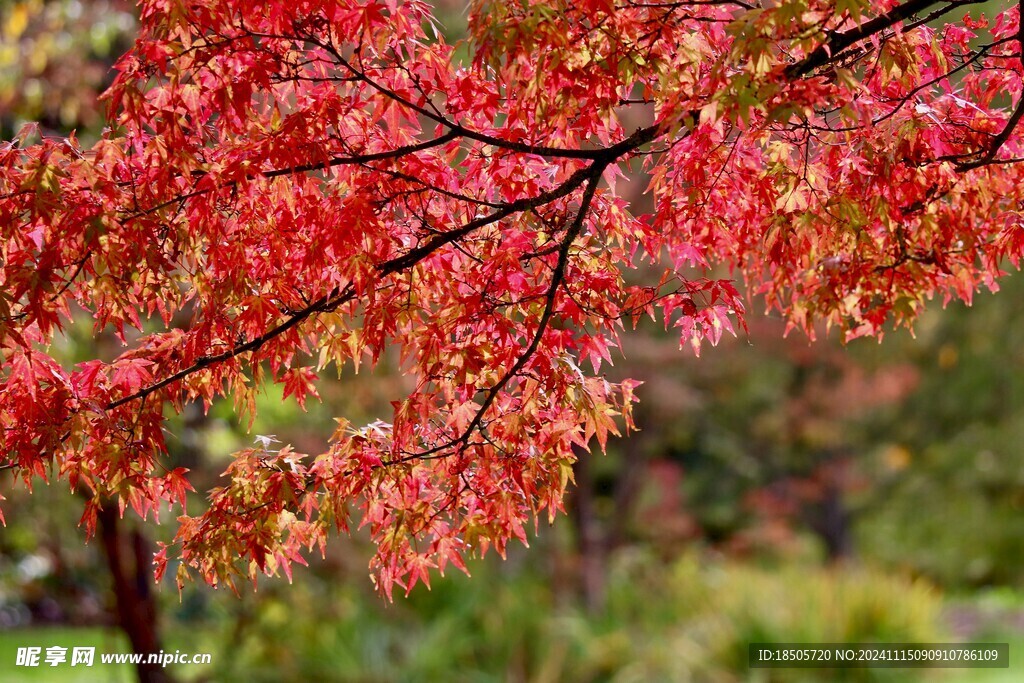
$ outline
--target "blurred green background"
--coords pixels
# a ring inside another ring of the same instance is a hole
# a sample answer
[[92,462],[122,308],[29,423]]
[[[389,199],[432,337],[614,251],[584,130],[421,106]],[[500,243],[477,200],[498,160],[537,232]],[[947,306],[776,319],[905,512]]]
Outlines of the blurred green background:
[[[918,681],[1007,683],[1024,677],[1024,275],[1012,275],[998,295],[979,296],[973,308],[934,305],[919,322],[914,339],[903,332],[849,346],[782,337],[783,321],[751,314],[750,336],[727,340],[698,361],[654,325],[624,336],[625,356],[609,374],[642,380],[639,433],[579,462],[568,515],[533,535],[530,549],[516,548],[504,563],[493,557],[470,564],[472,578],[452,574],[389,604],[373,594],[366,567],[371,550],[360,534],[332,542],[327,558],[296,574],[295,584],[270,580],[240,597],[194,585],[179,596],[171,581],[149,593],[146,561],[130,568],[166,652],[211,653],[212,665],[170,667],[169,674],[185,681]],[[98,652],[129,652],[130,644],[119,624],[115,589],[101,542],[86,544],[77,524],[82,501],[62,487],[13,488],[3,472],[7,527],[0,531],[0,681],[130,681],[136,674],[126,665],[16,667],[19,646],[96,646]],[[0,131],[7,138],[26,121],[37,120],[50,135],[77,129],[84,139],[98,135],[103,119],[95,98],[110,80],[109,64],[133,41],[135,7],[120,0],[8,0],[0,3]],[[323,401],[303,411],[268,388],[251,435],[237,424],[228,405],[215,406],[207,416],[194,406],[169,424],[170,465],[190,467],[200,492],[214,485],[230,454],[263,433],[308,453],[321,450],[338,414],[359,422],[386,418],[404,383],[387,357],[375,371],[323,382]],[[747,644],[769,642],[1010,642],[1011,668],[990,670],[748,670]],[[74,328],[59,350],[68,364],[112,352],[116,343],[85,325]],[[173,531],[124,518],[112,531],[142,558]],[[466,21],[460,5],[448,1],[439,10],[444,23],[457,34]]]

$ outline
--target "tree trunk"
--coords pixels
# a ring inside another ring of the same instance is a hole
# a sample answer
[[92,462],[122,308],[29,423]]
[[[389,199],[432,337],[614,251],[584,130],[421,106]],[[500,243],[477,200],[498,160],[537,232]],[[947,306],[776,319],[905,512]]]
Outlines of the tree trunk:
[[150,653],[160,652],[162,648],[157,627],[157,608],[154,594],[150,584],[149,542],[139,530],[134,529],[126,534],[121,528],[120,517],[116,505],[104,505],[98,515],[101,531],[102,545],[112,580],[119,623],[129,639],[133,653],[144,655],[143,661],[136,665],[138,680],[142,683],[170,683],[174,678],[158,663],[149,663],[145,661]]
[[575,465],[574,475],[576,484],[573,501],[572,512],[576,528],[579,563],[578,567],[580,584],[586,608],[592,614],[598,613],[605,606],[606,566],[607,557],[604,534],[595,503],[595,493],[590,459],[596,456],[590,453],[581,453]]
[[850,512],[845,505],[841,488],[829,482],[826,486],[822,500],[809,511],[809,526],[819,537],[825,546],[826,558],[830,564],[841,563],[853,555],[852,521]]

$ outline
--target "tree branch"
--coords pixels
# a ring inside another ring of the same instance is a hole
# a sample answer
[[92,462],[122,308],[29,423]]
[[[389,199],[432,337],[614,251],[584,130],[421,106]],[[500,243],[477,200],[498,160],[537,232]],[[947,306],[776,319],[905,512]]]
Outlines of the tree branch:
[[[538,207],[568,195],[586,182],[593,186],[594,173],[599,177],[604,168],[619,156],[643,145],[657,137],[657,126],[639,129],[623,141],[603,150],[600,160],[577,171],[555,188],[535,196],[514,201],[491,213],[473,220],[456,229],[435,236],[422,245],[376,266],[377,272],[382,276],[392,275],[413,266],[439,249],[481,228],[499,221],[513,214]],[[163,379],[107,404],[104,409],[112,410],[132,401],[140,399],[207,367],[258,349],[272,339],[291,329],[314,314],[332,310],[356,297],[354,287],[350,285],[343,290],[331,292],[290,316],[277,326],[257,337],[219,354],[202,356],[192,364]],[[594,193],[591,188],[588,198]],[[577,215],[577,221],[583,220]]]
[[[1001,148],[1009,139],[1024,115],[1024,93],[1019,99],[1015,108],[1004,127],[993,139],[991,144],[983,155],[975,161],[956,165],[959,171],[968,171],[992,163]],[[1021,21],[1018,30],[1017,39],[1021,49],[1020,59],[1024,67],[1024,21]],[[1018,5],[1019,14],[1024,18],[1024,0],[1019,0]]]
[[536,330],[528,346],[515,363],[502,377],[499,381],[489,388],[480,407],[461,435],[447,442],[424,451],[381,463],[381,466],[390,466],[413,460],[429,459],[446,450],[459,444],[466,445],[470,436],[480,427],[486,413],[504,387],[523,370],[535,353],[554,313],[557,291],[564,281],[570,248],[581,232],[599,181],[607,162],[599,162],[587,167],[585,177],[586,187],[574,219],[559,247],[558,258],[545,297],[545,306]]
[[[910,0],[886,13],[864,23],[857,27],[841,33],[832,33],[826,42],[816,48],[802,60],[791,65],[786,71],[787,76],[794,78],[808,75],[816,69],[836,59],[839,54],[856,43],[897,24],[936,4],[936,0]],[[974,4],[983,0],[961,0],[957,2],[947,3],[953,7],[963,5]]]

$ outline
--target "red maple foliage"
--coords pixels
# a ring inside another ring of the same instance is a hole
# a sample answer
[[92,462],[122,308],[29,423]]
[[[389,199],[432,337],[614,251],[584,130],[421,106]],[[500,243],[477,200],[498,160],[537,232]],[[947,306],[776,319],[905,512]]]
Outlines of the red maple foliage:
[[[256,388],[277,381],[302,405],[324,367],[376,359],[393,345],[416,388],[395,404],[392,419],[356,428],[343,419],[320,455],[259,447],[237,453],[203,515],[180,517],[176,541],[156,556],[158,577],[176,554],[179,583],[195,571],[213,584],[282,571],[352,523],[368,526],[378,548],[371,567],[383,592],[428,581],[430,572],[526,536],[525,525],[560,509],[577,448],[629,427],[635,383],[611,384],[600,375],[624,324],[655,314],[697,350],[742,322],[743,306],[734,284],[708,275],[726,263],[799,328],[824,320],[846,337],[880,334],[888,321],[907,325],[933,294],[969,300],[979,285],[995,289],[1001,264],[1023,253],[1022,31],[1016,5],[991,19],[963,14],[972,1],[815,0],[654,2],[643,0],[473,1],[467,45],[448,45],[422,0],[143,0],[141,34],[106,95],[111,127],[87,150],[74,138],[34,142],[31,128],[0,148],[0,425],[4,465],[28,483],[54,474],[93,495],[82,520],[91,531],[100,500],[115,498],[144,517],[166,503],[184,503],[189,478],[162,465],[164,416],[191,402],[233,398],[240,414],[252,414]],[[62,367],[47,350],[57,334],[86,315],[97,330],[111,328],[130,347],[118,359]],[[617,179],[645,171],[654,210],[642,216],[616,191]],[[636,285],[639,265],[665,273],[655,282]]]

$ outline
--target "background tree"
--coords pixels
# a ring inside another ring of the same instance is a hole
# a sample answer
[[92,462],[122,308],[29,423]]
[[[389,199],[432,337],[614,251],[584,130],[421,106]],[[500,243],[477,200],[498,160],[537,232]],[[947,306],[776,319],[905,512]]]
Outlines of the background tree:
[[0,57],[0,131],[5,140],[11,138],[25,122],[35,121],[52,134],[65,135],[73,129],[90,140],[97,138],[105,122],[102,109],[96,106],[97,97],[111,82],[113,75],[111,69],[114,60],[130,47],[137,24],[133,4],[124,0],[97,0],[83,3],[76,0],[13,0],[0,8],[2,47]]

